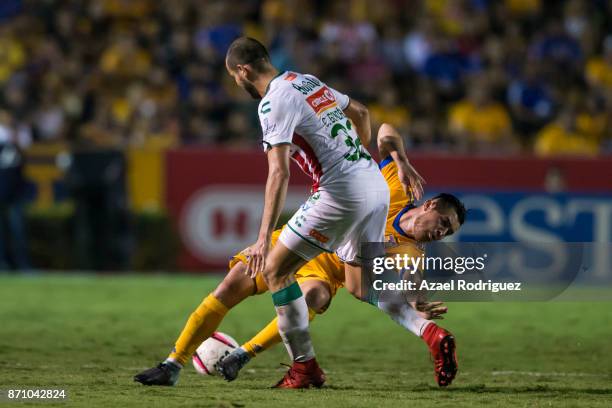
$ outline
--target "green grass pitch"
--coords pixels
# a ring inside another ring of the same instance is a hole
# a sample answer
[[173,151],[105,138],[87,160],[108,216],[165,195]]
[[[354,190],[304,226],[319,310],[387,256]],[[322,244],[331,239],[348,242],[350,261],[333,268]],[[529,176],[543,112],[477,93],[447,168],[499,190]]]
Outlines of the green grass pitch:
[[[567,406],[612,407],[612,355],[611,351],[612,303],[453,303],[443,325],[456,334],[460,366],[455,383],[447,389],[438,389],[434,382],[431,363],[425,345],[372,307],[355,301],[344,290],[339,293],[327,314],[316,318],[312,326],[312,334],[320,363],[328,374],[328,382],[322,390],[272,390],[268,388],[284,374],[279,362],[288,362],[284,347],[279,346],[254,360],[234,383],[226,383],[219,378],[198,376],[191,366],[186,367],[177,387],[145,387],[131,381],[134,374],[159,362],[167,354],[190,312],[213,287],[221,277],[174,276],[73,276],[56,274],[30,277],[0,276],[0,388],[67,388],[69,401],[44,406],[115,407],[345,407],[474,407],[478,406],[561,407]],[[274,315],[269,295],[262,295],[248,300],[230,313],[220,328],[241,342],[249,338]],[[14,406],[42,406],[36,402],[20,403]]]

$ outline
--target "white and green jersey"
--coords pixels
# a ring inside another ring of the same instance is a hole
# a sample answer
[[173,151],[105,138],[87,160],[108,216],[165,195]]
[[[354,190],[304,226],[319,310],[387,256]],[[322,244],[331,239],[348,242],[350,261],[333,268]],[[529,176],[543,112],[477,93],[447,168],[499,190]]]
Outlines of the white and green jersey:
[[285,72],[273,79],[259,105],[258,111],[263,133],[263,143],[265,151],[278,144],[290,144],[292,158],[306,174],[313,178],[313,191],[327,189],[333,184],[356,185],[358,173],[362,177],[364,173],[379,173],[375,162],[363,147],[351,122],[342,111],[349,105],[349,97],[326,85],[314,76],[290,72]]

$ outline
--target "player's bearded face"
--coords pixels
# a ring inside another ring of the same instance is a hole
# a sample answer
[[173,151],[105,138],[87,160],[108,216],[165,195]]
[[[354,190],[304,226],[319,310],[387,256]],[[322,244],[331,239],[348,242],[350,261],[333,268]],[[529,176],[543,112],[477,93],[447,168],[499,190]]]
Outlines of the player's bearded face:
[[261,96],[254,85],[254,84],[249,81],[245,79],[239,83],[237,84],[241,87],[254,99],[258,100],[261,99]]
[[241,69],[233,70],[227,67],[229,73],[234,79],[236,83],[239,87],[243,89],[254,99],[261,99],[261,96],[257,90],[254,84],[246,78],[246,69]]

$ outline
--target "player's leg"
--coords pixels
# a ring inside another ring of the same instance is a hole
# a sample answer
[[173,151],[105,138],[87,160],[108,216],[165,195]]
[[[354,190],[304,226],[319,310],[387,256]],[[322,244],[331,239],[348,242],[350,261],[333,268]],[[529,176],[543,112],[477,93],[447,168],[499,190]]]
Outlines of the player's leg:
[[408,302],[408,298],[399,293],[394,296],[386,296],[384,300],[378,299],[377,293],[369,288],[364,287],[364,282],[368,282],[368,279],[363,279],[361,269],[349,265],[345,268],[346,288],[353,296],[362,301],[373,305],[385,313],[398,324],[426,342],[434,361],[434,367],[435,379],[440,386],[448,386],[453,380],[457,371],[457,365],[454,336],[449,332],[424,316],[424,314],[418,311]]
[[391,317],[398,324],[420,337],[427,326],[432,323],[430,320],[425,319],[407,303],[406,298],[398,295],[397,299],[385,298],[383,302],[378,299],[377,292],[369,288],[364,288],[364,283],[369,281],[362,276],[362,268],[357,265],[345,264],[345,275],[346,279],[345,286],[348,291],[356,298],[366,303],[368,303],[378,308]]
[[[309,318],[308,309],[305,298],[295,278],[295,272],[309,260],[315,257],[321,251],[299,237],[302,241],[287,239],[288,228],[285,228],[281,234],[279,241],[268,256],[263,273],[264,278],[271,292],[278,318],[277,325],[282,339],[293,362],[292,366],[285,376],[276,386],[283,388],[307,388],[311,385],[321,387],[325,380],[324,374],[316,362],[315,355],[309,332]],[[288,240],[291,244],[292,251],[285,245]]]
[[[367,194],[361,190],[347,189],[333,195],[325,190],[317,192],[295,213],[281,233],[279,240],[282,244],[275,247],[269,255],[264,272],[264,276],[272,293],[277,312],[279,332],[294,362],[291,368],[277,386],[284,388],[303,388],[312,385],[321,386],[324,381],[324,375],[316,361],[308,329],[308,311],[305,300],[298,285],[286,276],[294,271],[289,268],[296,265],[299,258],[310,260],[323,252],[332,252],[344,243],[348,234],[367,217],[368,204],[363,201]],[[384,213],[380,219],[381,241],[383,236],[389,192],[384,179],[380,175],[386,194],[383,200],[375,204],[384,207]],[[295,264],[285,265],[288,260],[294,260]]]
[[[316,315],[324,312],[331,300],[331,292],[328,284],[322,281],[313,279],[304,281],[299,283],[307,304],[309,316],[309,321],[312,321]],[[246,351],[252,358],[268,349],[282,340],[278,331],[277,318],[274,318],[267,326],[251,339],[243,344],[242,349]]]
[[[406,297],[399,293],[394,297],[385,298],[383,302],[378,299],[377,292],[366,286],[371,277],[362,275],[371,273],[362,269],[359,261],[368,258],[384,255],[383,245],[370,247],[368,253],[363,253],[359,243],[365,242],[382,244],[384,233],[385,222],[379,222],[382,216],[386,221],[387,213],[380,206],[372,205],[370,214],[365,219],[360,229],[355,231],[352,242],[350,241],[337,251],[339,257],[345,261],[345,286],[350,293],[358,299],[379,308],[400,325],[426,341],[431,350],[442,347],[446,371],[436,368],[436,377],[440,385],[448,385],[456,373],[456,365],[454,357],[454,338],[447,332],[440,328],[431,321],[424,318],[421,313],[410,306]],[[383,197],[382,193],[372,193],[368,198],[374,203]],[[432,352],[438,366],[440,353]],[[386,200],[388,204],[388,193]]]
[[170,354],[166,361],[174,362],[183,365],[190,360],[196,348],[217,329],[227,312],[246,298],[256,293],[256,284],[254,280],[245,274],[246,266],[243,262],[238,262],[234,266],[212,293],[208,295],[190,316],[186,323],[184,328],[176,341],[174,350]]
[[428,314],[416,309],[416,301],[409,302],[409,296],[400,292],[385,296],[384,300],[379,299],[376,306],[388,315],[397,323],[422,339],[427,345],[434,361],[434,372],[436,381],[439,386],[447,386],[451,384],[457,372],[457,364],[455,348],[455,338],[449,331],[439,326],[433,321],[428,319]]
[[409,305],[405,297],[399,295],[394,299],[389,295],[382,301],[379,300],[378,293],[371,288],[365,287],[365,283],[370,281],[363,277],[361,267],[355,265],[345,264],[345,287],[354,297],[362,301],[380,309],[388,315],[397,323],[411,332],[420,337],[427,326],[432,323],[430,320],[425,319],[415,310]]
[[[356,298],[379,308],[391,316],[391,318],[407,329],[420,336],[429,321],[423,319],[412,309],[406,306],[405,298],[399,296],[397,302],[379,302],[377,292],[367,286],[370,276],[364,276],[364,272],[369,275],[371,271],[363,270],[360,262],[366,258],[371,259],[378,256],[385,256],[383,243],[389,198],[389,193],[388,191],[370,192],[366,197],[371,203],[369,211],[359,229],[355,230],[351,239],[337,251],[339,257],[345,261],[345,287]],[[360,246],[363,242],[371,243],[367,249]]]
[[[237,378],[239,371],[253,358],[267,350],[282,341],[278,328],[278,317],[276,317],[251,339],[235,350],[226,357],[219,363],[218,368],[226,380],[231,381]],[[332,295],[329,284],[323,280],[315,279],[311,279],[303,280],[298,278],[298,282],[303,293],[308,307],[309,321],[312,321],[316,315],[324,312],[327,308],[331,300]]]
[[261,291],[265,290],[265,285],[261,279],[257,282],[245,274],[246,266],[244,262],[239,261],[235,263],[227,275],[214,291],[208,295],[189,317],[184,327],[175,343],[175,347],[164,362],[135,376],[134,380],[145,385],[174,385],[177,381],[181,369],[189,360],[199,345],[215,331],[228,311],[247,297]]

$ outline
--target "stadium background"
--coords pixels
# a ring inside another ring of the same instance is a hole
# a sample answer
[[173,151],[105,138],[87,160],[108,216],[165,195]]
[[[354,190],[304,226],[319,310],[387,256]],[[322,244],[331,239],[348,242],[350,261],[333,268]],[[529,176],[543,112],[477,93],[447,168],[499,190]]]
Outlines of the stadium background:
[[[440,391],[434,384],[424,344],[375,311],[340,291],[328,313],[316,319],[311,329],[319,358],[329,375],[328,387],[317,392],[280,394],[266,389],[283,373],[273,367],[288,357],[281,346],[256,359],[234,384],[201,377],[187,369],[176,389],[152,389],[133,385],[131,376],[163,358],[188,315],[221,278],[229,255],[254,241],[262,208],[267,161],[261,149],[255,102],[234,85],[222,66],[225,49],[235,36],[246,34],[265,42],[278,68],[310,72],[370,107],[374,131],[383,120],[401,129],[411,160],[427,181],[426,194],[448,191],[460,195],[470,210],[467,223],[453,239],[470,242],[549,241],[597,242],[609,249],[612,231],[612,2],[603,0],[376,0],[315,1],[299,0],[179,0],[1,0],[0,9],[0,388],[67,388],[70,396],[65,406],[366,406],[589,406],[610,407],[612,355],[609,350],[612,309],[600,302],[452,303],[444,324],[458,339],[460,372],[452,387]],[[268,296],[258,296],[233,311],[220,328],[243,342],[274,316]],[[594,264],[592,279],[609,301],[612,275],[609,252]],[[294,166],[285,217],[308,194],[308,179]],[[593,298],[589,288],[582,300]]]

